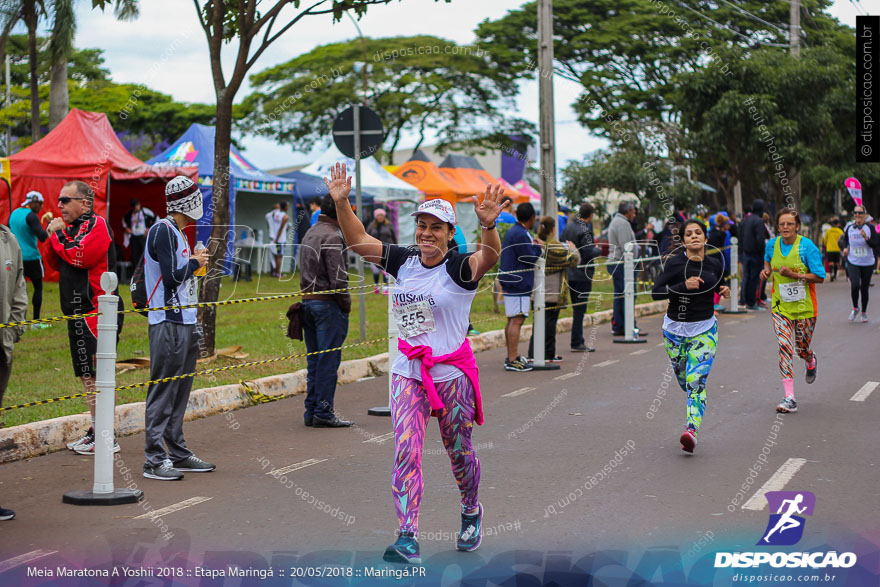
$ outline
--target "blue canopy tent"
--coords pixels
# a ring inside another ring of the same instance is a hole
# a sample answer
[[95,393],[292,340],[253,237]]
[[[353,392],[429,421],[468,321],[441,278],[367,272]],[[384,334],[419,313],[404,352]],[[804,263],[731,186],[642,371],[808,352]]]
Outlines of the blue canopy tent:
[[[227,246],[231,255],[233,239],[248,239],[267,229],[265,215],[280,201],[289,201],[288,214],[292,220],[289,225],[295,230],[294,212],[297,202],[301,202],[297,195],[294,180],[269,174],[257,168],[244,158],[235,146],[231,146],[229,162],[230,179],[229,186],[229,207],[230,227]],[[207,243],[209,239],[213,217],[213,200],[215,127],[194,123],[187,130],[171,147],[148,162],[153,165],[194,166],[198,167],[199,186],[204,196],[204,215],[197,223],[196,231],[197,239]],[[268,242],[268,237],[264,235],[263,242]]]

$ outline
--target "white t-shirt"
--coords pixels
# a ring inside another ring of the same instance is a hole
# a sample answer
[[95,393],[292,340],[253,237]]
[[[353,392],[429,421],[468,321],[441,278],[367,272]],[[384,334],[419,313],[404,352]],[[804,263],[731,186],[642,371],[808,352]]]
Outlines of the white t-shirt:
[[279,237],[278,233],[286,215],[281,209],[274,209],[265,215],[269,228],[269,242],[274,243],[283,243],[285,240],[283,231]]
[[861,234],[861,229],[871,237],[871,230],[869,225],[865,224],[860,228],[853,223],[849,223],[845,228],[849,244],[848,249],[847,261],[853,265],[860,266],[872,266],[876,264],[876,260],[874,256],[873,250],[870,245]]
[[[393,289],[393,308],[401,338],[413,346],[423,345],[431,347],[433,355],[438,356],[456,351],[465,340],[469,322],[469,313],[479,282],[473,282],[468,260],[471,255],[450,251],[438,265],[427,267],[422,263],[418,248],[385,244],[380,266],[398,280]],[[421,381],[421,360],[409,360],[404,354],[399,352],[391,368],[392,373]],[[461,370],[451,365],[438,364],[429,371],[435,382],[449,381],[464,375]]]

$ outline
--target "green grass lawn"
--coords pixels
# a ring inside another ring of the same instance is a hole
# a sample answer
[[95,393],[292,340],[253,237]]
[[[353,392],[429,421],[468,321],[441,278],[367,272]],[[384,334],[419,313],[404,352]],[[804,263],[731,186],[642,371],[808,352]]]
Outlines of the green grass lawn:
[[[73,375],[65,321],[43,330],[27,330],[15,349],[12,376],[2,404],[7,406],[83,392],[82,384]],[[217,313],[217,349],[240,344],[249,357],[241,360],[221,358],[198,366],[199,370],[288,355],[305,353],[305,343],[286,338],[287,320],[285,316],[288,307],[295,299],[220,306]],[[249,380],[305,368],[305,358],[299,358],[195,378],[194,389]],[[221,300],[289,293],[299,290],[299,279],[258,278],[255,274],[253,282],[237,282],[224,278],[221,289]],[[0,413],[0,422],[6,427],[86,411],[85,398],[70,400]],[[147,319],[137,314],[127,314],[118,347],[118,360],[149,356]],[[494,313],[490,278],[484,278],[472,307],[471,318],[479,331],[501,329],[506,321],[502,313]],[[369,288],[365,295],[367,340],[387,337],[387,296],[374,294]],[[43,318],[61,315],[57,283],[44,283]],[[387,351],[387,341],[343,350],[343,360],[366,357]],[[150,380],[148,369],[138,369],[117,375],[117,386]],[[355,294],[346,344],[359,342],[358,296]],[[145,400],[147,388],[118,392],[117,405]],[[589,306],[590,312],[611,308],[611,295],[592,296]],[[610,280],[600,280],[598,272],[594,292],[611,292]],[[120,291],[127,309],[131,307],[128,286],[121,286]],[[571,308],[562,309],[561,316],[571,316]],[[367,270],[367,280],[373,279]],[[646,301],[643,295],[637,301]],[[32,290],[28,283],[29,297]]]

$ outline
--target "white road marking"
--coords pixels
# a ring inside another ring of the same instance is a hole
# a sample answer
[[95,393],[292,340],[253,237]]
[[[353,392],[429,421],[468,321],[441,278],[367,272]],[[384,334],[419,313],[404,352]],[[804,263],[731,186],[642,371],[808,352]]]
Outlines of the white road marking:
[[210,497],[205,497],[197,496],[157,510],[153,510],[140,516],[137,516],[133,519],[152,519],[159,518],[163,516],[198,504],[213,499]]
[[789,458],[756,492],[752,497],[741,506],[742,509],[757,511],[762,510],[767,504],[765,494],[770,491],[777,491],[782,490],[798,471],[808,460],[801,458]]
[[573,372],[557,376],[552,379],[556,380],[566,380],[575,377],[580,376],[578,375],[582,374],[577,371]]
[[725,321],[724,320],[723,325],[731,325],[739,323],[739,320],[731,320],[729,321]]
[[665,346],[665,343],[659,343],[655,346],[661,347]]
[[865,401],[870,394],[879,386],[880,386],[880,382],[875,382],[869,381],[853,395],[850,399],[850,401]]
[[635,351],[634,351],[628,354],[633,355],[638,355],[645,354],[651,351],[649,350],[651,349],[643,349]]
[[373,443],[380,444],[394,437],[394,431],[389,433],[378,436],[374,436],[366,440],[362,443]]
[[0,573],[3,573],[14,568],[31,562],[58,552],[55,550],[35,550],[0,562]]
[[620,361],[618,360],[608,360],[603,362],[592,365],[595,367],[602,367],[611,365],[616,363]]
[[501,397],[515,397],[527,393],[536,389],[532,387],[525,387],[502,395]]
[[265,474],[269,475],[283,475],[300,469],[327,461],[329,459],[308,459],[308,460],[270,471]]

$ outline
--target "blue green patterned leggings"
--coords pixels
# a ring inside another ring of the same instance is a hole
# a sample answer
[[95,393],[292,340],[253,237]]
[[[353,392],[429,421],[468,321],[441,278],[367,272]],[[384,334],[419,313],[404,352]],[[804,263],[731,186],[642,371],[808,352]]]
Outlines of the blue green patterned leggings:
[[693,337],[683,337],[664,331],[665,348],[671,360],[672,366],[680,387],[687,393],[687,428],[691,430],[696,438],[706,406],[706,388],[707,380],[717,349],[717,323],[710,330]]

